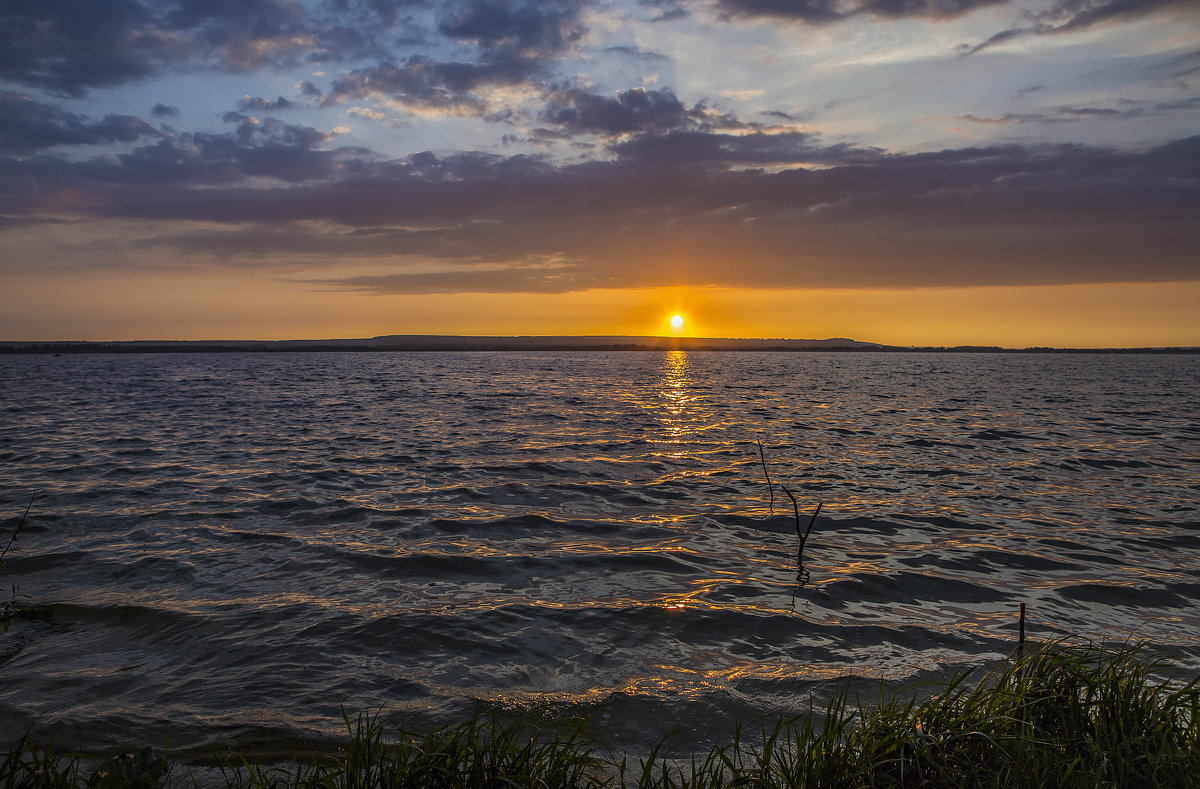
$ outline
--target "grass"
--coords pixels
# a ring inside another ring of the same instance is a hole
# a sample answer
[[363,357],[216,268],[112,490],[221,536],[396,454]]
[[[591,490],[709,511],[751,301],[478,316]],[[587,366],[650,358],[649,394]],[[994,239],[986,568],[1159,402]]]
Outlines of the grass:
[[[226,786],[241,789],[357,789],[371,787],[469,788],[558,787],[637,787],[641,789],[743,787],[1200,787],[1200,676],[1185,683],[1165,676],[1170,667],[1138,644],[1115,649],[1058,642],[1027,649],[983,674],[963,672],[928,696],[911,689],[864,708],[844,690],[825,707],[750,733],[739,726],[728,744],[687,760],[670,759],[667,737],[641,757],[617,756],[578,729],[548,730],[486,716],[424,732],[414,732],[376,713],[345,719],[350,742],[336,760],[274,765],[225,762],[219,773]],[[157,787],[195,784],[187,771],[148,750],[109,758],[89,770],[81,756],[42,750],[27,738],[12,747],[0,766],[0,789]]]

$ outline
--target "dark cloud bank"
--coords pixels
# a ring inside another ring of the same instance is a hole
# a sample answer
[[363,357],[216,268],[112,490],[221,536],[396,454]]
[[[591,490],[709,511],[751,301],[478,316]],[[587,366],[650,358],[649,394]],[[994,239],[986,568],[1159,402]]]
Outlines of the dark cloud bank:
[[[376,91],[435,106],[472,105],[474,90],[546,78],[548,66],[584,38],[586,11],[604,11],[596,0],[332,0],[309,4],[267,0],[8,0],[0,5],[0,81],[75,98],[95,89],[131,84],[174,72],[213,69],[237,72],[302,64],[333,64],[372,60],[377,65],[357,68],[334,83],[325,101],[335,101]],[[755,18],[818,26],[850,18],[951,20],[986,6],[1015,5],[1015,0],[643,0],[642,4],[660,21],[679,19],[698,9],[714,9],[728,19]],[[1196,13],[1196,0],[1057,0],[1051,7],[964,49],[971,54],[1019,36],[1067,33],[1160,12]],[[445,58],[427,53],[396,57],[397,48],[411,52],[414,46],[471,48],[472,55]],[[308,96],[322,94],[314,85]]]
[[[1200,273],[1194,251],[1200,247],[1200,136],[1136,152],[1073,145],[1037,147],[1003,146],[908,155],[825,145],[805,134],[718,130],[700,125],[690,110],[662,93],[597,104],[570,94],[546,112],[564,128],[607,132],[644,128],[609,140],[609,159],[561,166],[540,158],[472,152],[441,156],[427,152],[389,161],[359,148],[328,148],[329,136],[304,126],[233,118],[230,132],[162,137],[124,154],[73,161],[48,153],[3,158],[3,210],[11,224],[63,216],[64,194],[71,194],[69,218],[137,220],[157,225],[155,244],[243,263],[266,257],[330,260],[396,255],[398,274],[346,279],[335,284],[381,292],[532,291],[684,284],[749,287],[969,285],[1195,279]],[[144,127],[115,118],[92,122],[26,102],[26,120],[4,131],[8,149],[29,148],[26,127],[42,123],[41,139],[142,135]],[[438,259],[446,271],[403,274],[404,256]],[[216,223],[228,229],[188,230],[188,223]],[[275,186],[247,185],[249,177],[271,179]]]
[[[444,0],[438,3],[415,0],[337,0],[309,5],[269,0],[8,0],[0,6],[0,81],[79,98],[94,89],[130,84],[175,72],[211,69],[237,72],[266,68],[282,69],[298,63],[342,63],[374,58],[380,65],[355,71],[335,86],[333,98],[356,95],[367,88],[411,92],[418,100],[439,89],[451,92],[528,78],[584,35],[581,16],[586,0]],[[473,46],[477,55],[469,60],[396,59],[392,53],[397,46],[452,44]],[[412,15],[420,11],[434,14],[432,30]]]

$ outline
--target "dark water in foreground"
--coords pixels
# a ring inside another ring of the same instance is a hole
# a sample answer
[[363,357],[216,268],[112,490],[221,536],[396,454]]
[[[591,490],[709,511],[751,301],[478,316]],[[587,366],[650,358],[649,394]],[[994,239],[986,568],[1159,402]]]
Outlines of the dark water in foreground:
[[[733,719],[797,712],[845,676],[877,689],[880,681],[934,679],[1007,653],[1015,640],[1017,604],[1027,602],[1033,636],[1075,633],[1097,640],[1147,639],[1200,666],[1200,356],[767,354],[612,353],[148,355],[1,358],[0,531],[6,542],[33,490],[42,491],[2,573],[49,616],[19,620],[0,640],[0,738],[11,739],[33,726],[80,745],[171,743],[172,749],[284,749],[340,731],[340,712],[384,704],[420,723],[451,720],[485,707],[563,719],[584,716],[618,746],[684,726],[696,741],[727,738]],[[774,478],[790,486],[807,510],[824,501],[798,584],[792,514],[778,488],[772,513],[755,442],[762,438]]]

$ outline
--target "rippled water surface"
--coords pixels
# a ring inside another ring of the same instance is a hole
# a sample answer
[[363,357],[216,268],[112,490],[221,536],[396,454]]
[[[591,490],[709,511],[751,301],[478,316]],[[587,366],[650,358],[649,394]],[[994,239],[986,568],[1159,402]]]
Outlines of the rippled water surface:
[[[1017,604],[1028,603],[1031,635],[1079,634],[1095,640],[1147,639],[1195,666],[1200,656],[1200,357],[1140,355],[628,353],[126,355],[1,357],[0,527],[6,543],[33,491],[41,491],[0,575],[5,590],[14,582],[35,608],[0,637],[0,737],[15,738],[31,726],[80,744],[143,743],[186,749],[293,749],[337,733],[342,713],[384,704],[420,723],[454,720],[482,708],[561,718],[587,718],[611,743],[629,743],[682,726],[696,742],[727,738],[732,720],[797,711],[846,676],[864,685],[932,678],[1006,654],[1015,641]],[[776,483],[773,507],[755,442],[761,438],[772,477],[795,492],[804,517],[823,502],[799,575],[794,515]]]

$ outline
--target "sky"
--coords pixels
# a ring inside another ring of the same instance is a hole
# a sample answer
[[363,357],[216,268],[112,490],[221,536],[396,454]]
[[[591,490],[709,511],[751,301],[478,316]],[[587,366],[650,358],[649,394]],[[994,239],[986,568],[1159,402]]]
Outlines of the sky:
[[364,337],[388,334],[666,335],[675,313],[685,318],[682,335],[724,337],[843,337],[901,345],[1200,346],[1200,3],[1195,0],[96,0],[5,0],[0,6],[0,340],[257,339]]

